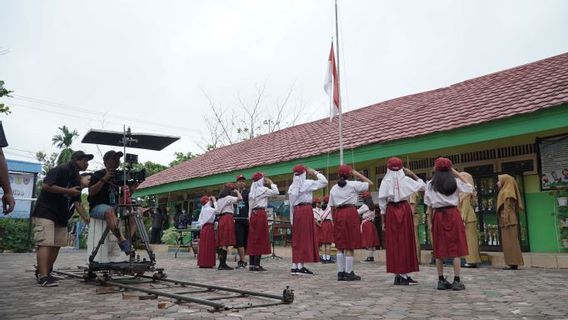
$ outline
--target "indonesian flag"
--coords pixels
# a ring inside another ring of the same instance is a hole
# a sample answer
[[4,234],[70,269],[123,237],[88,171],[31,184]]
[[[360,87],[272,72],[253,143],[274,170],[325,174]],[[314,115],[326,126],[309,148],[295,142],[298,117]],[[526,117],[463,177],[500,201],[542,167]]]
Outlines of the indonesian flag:
[[[336,115],[340,112],[339,85],[339,75],[337,71],[334,50],[332,41],[328,62],[328,73],[327,71],[324,87],[325,92],[331,97],[333,92],[333,103],[330,103],[330,120]],[[333,84],[333,89],[331,88]]]

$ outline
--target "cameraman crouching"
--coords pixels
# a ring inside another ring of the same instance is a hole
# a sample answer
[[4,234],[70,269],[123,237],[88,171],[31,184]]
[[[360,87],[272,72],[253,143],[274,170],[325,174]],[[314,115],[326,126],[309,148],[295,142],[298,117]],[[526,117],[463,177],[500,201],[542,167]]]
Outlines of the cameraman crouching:
[[[89,186],[89,197],[90,217],[96,219],[104,219],[109,229],[116,237],[119,241],[119,246],[122,251],[129,255],[132,246],[129,240],[125,239],[120,230],[118,218],[116,212],[117,205],[119,204],[120,186],[113,182],[116,170],[120,165],[120,159],[124,153],[111,150],[105,153],[103,158],[105,169],[101,169],[93,173]],[[135,220],[128,217],[131,233],[132,236],[136,230]]]

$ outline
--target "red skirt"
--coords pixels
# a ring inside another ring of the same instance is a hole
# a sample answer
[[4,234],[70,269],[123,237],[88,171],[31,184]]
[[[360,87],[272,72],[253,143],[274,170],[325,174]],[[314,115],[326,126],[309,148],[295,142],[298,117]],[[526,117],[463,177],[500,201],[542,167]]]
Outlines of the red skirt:
[[367,248],[373,248],[379,246],[380,242],[378,236],[377,230],[374,223],[371,221],[366,221],[361,224],[362,241],[362,247]]
[[292,263],[299,263],[320,262],[318,241],[316,234],[316,225],[314,220],[312,206],[310,205],[302,205],[294,207],[292,230]]
[[432,232],[435,258],[440,259],[459,257],[468,256],[468,250],[465,232],[465,227],[458,208],[456,207],[445,207],[443,208],[436,208],[434,211],[432,226]]
[[386,258],[387,273],[401,274],[420,271],[418,263],[412,211],[407,201],[397,203],[389,202],[386,209],[385,226]]
[[233,215],[229,213],[224,213],[219,219],[217,234],[217,244],[219,247],[224,246],[233,246],[236,244],[235,227]]
[[319,230],[318,236],[319,244],[330,244],[334,242],[334,229],[333,224],[331,220],[325,220],[320,224],[322,225],[318,228]]
[[201,268],[211,268],[215,266],[216,262],[216,248],[215,233],[213,224],[209,223],[202,226],[200,233],[199,245],[197,259],[197,265]]
[[268,254],[272,253],[271,252],[269,233],[267,217],[265,209],[257,209],[252,211],[249,222],[249,228],[246,252],[249,256]]
[[349,206],[351,207],[337,208],[334,217],[334,240],[337,250],[353,250],[362,248],[361,241],[360,221],[356,206]]

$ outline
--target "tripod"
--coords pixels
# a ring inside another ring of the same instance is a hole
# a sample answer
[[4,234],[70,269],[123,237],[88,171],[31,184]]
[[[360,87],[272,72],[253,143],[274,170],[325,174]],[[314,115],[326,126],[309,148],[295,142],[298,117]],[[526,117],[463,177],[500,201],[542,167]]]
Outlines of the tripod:
[[282,257],[276,255],[275,252],[275,251],[274,230],[276,221],[274,212],[272,212],[271,216],[272,216],[270,220],[267,220],[271,222],[272,222],[270,230],[271,239],[272,253],[270,256],[264,257],[265,259],[267,258],[278,259],[282,259]]

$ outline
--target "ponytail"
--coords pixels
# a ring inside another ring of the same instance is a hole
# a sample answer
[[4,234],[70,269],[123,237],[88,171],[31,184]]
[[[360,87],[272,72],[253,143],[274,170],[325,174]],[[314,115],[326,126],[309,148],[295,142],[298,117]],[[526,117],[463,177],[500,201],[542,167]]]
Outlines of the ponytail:
[[339,187],[343,188],[347,183],[346,178],[344,176],[340,176],[338,181],[337,184]]

